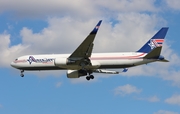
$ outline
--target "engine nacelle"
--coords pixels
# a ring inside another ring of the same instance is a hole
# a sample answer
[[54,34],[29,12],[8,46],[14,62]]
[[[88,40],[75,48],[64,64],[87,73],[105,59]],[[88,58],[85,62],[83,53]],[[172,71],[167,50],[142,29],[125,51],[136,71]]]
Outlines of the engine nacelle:
[[67,73],[67,77],[70,78],[78,78],[82,76],[86,76],[87,75],[87,71],[83,70],[68,70]]

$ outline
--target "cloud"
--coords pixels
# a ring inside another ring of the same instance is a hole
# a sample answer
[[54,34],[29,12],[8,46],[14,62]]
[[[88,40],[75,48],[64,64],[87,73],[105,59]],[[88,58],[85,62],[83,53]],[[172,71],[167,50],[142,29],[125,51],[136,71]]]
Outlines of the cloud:
[[[0,46],[5,50],[3,51],[10,51],[9,49],[17,53],[13,53],[11,54],[17,57],[20,55],[30,54],[55,53],[72,53],[76,47],[80,44],[93,28],[98,21],[98,20],[95,19],[87,21],[75,20],[70,17],[57,18],[53,17],[55,18],[49,18],[47,22],[48,23],[48,27],[44,28],[37,33],[34,33],[32,29],[25,27],[20,31],[20,35],[22,38],[22,43],[18,44],[19,45],[10,46],[10,34],[5,34],[7,38],[4,38],[9,41],[4,45]],[[131,50],[136,47],[136,48],[140,46],[144,43],[144,38],[151,35],[150,34],[149,32],[153,32],[153,28],[157,24],[154,24],[154,26],[149,27],[151,23],[152,26],[154,22],[155,23],[158,23],[158,17],[145,14],[133,13],[127,13],[123,14],[120,14],[118,18],[118,19],[120,23],[116,23],[114,27],[109,21],[104,21],[95,40],[95,44],[93,52],[99,52],[118,51],[116,52],[122,51],[126,51]],[[127,38],[132,40],[135,44],[131,47],[127,47],[126,43],[127,44],[129,45],[131,43],[126,40]],[[142,34],[137,37],[132,37],[136,35],[137,35],[137,33]],[[109,47],[110,43],[114,44],[113,46]],[[119,42],[125,42],[120,45],[119,44]],[[131,23],[131,19],[135,20]],[[134,29],[138,26],[139,25],[138,29]],[[3,40],[5,39],[1,37],[2,41]],[[137,38],[139,42],[135,42],[137,41]],[[18,54],[17,52],[16,50],[18,50]],[[131,32],[126,32],[129,31]],[[119,47],[117,48],[118,45]]]
[[130,0],[131,1],[127,0],[110,0],[112,1],[104,0],[102,3],[102,0],[97,0],[98,5],[101,7],[103,7],[112,11],[125,12],[130,12],[134,11],[132,12],[136,11],[140,12],[141,11],[157,11],[157,8],[154,6],[155,0],[148,1],[144,1]]
[[139,93],[143,90],[137,88],[137,87],[134,86],[129,84],[127,84],[123,86],[119,86],[114,89],[114,93],[115,95],[119,95],[123,96],[135,93]]
[[180,4],[180,1],[178,0],[166,0],[167,5],[171,8],[175,10],[180,10],[180,6],[179,8]]
[[10,66],[10,62],[14,60],[17,56],[19,56],[23,54],[26,54],[26,51],[25,51],[28,47],[28,45],[24,45],[20,44],[14,46],[10,46],[10,34],[4,33],[2,34],[0,34],[0,53],[1,51],[0,55],[3,59],[0,60],[1,64],[0,67],[8,67]]
[[137,100],[142,100],[150,102],[159,102],[161,100],[156,96],[151,96],[153,97],[143,98],[137,98]]
[[[5,32],[0,35],[1,44],[0,49],[2,58],[7,58],[4,60],[0,60],[2,64],[0,66],[3,67],[9,67],[10,62],[16,58],[16,57],[28,54],[42,54],[65,53],[72,53],[76,47],[80,44],[93,28],[98,21],[98,20],[94,19],[86,21],[79,20],[75,20],[70,17],[66,17],[58,18],[54,17],[47,20],[48,26],[44,28],[37,33],[34,33],[32,29],[25,27],[20,31],[20,35],[22,38],[22,43],[15,45],[11,45],[10,39],[11,35]],[[139,48],[158,31],[153,29],[160,25],[157,24],[161,22],[160,21],[166,25],[166,21],[161,18],[161,17],[154,15],[143,13],[119,13],[117,19],[116,17],[117,23],[111,23],[113,22],[104,20],[96,37],[93,52],[112,52],[131,51],[135,51]],[[134,68],[130,68],[127,73],[121,75],[128,76],[150,76],[157,75],[165,80],[171,80],[174,84],[179,86],[180,78],[178,75],[180,71],[172,67],[179,66],[180,60],[179,56],[166,44],[163,48],[163,55],[172,62],[166,63],[153,63],[153,65],[142,66]],[[130,44],[132,46],[126,46]],[[109,44],[114,44],[110,46]]]
[[[7,12],[5,11],[13,12],[13,14],[21,18],[22,17],[32,17],[30,18],[37,17],[55,16],[60,15],[58,16],[69,15],[73,15],[78,17],[78,15],[80,15],[84,17],[89,15],[93,15],[96,13],[93,5],[90,0],[86,1],[82,0],[78,0],[72,1],[71,0],[61,1],[54,0],[50,1],[46,1],[42,0],[36,1],[29,0],[25,1],[19,0],[13,1],[15,0],[9,0],[5,1],[0,1],[0,12]],[[33,9],[32,7],[33,5]],[[83,9],[82,11],[82,7]]]
[[62,83],[63,82],[57,82],[55,86],[57,87],[55,88],[57,88],[61,87]]
[[[28,45],[30,45],[30,48],[35,49],[34,52],[35,53],[65,53],[74,51],[74,48],[78,46],[84,38],[88,35],[91,30],[92,29],[88,27],[89,25],[94,26],[95,26],[96,22],[94,24],[93,21],[87,22],[78,21],[68,17],[64,17],[66,18],[52,18],[48,20],[48,27],[43,29],[41,32],[37,33],[33,33],[33,30],[29,29],[26,27],[25,27],[21,30],[20,34],[22,37],[22,43]],[[89,29],[89,32],[86,31]],[[72,42],[73,40],[73,44]]]
[[180,114],[177,112],[175,112],[163,110],[159,110],[159,111],[152,114]]
[[[9,64],[14,58],[24,54],[53,53],[72,53],[76,47],[80,44],[89,33],[97,22],[99,17],[96,13],[100,11],[102,15],[107,15],[102,8],[105,8],[107,13],[107,11],[118,11],[122,9],[129,9],[126,11],[134,11],[130,13],[114,12],[116,16],[117,23],[115,25],[110,22],[108,18],[104,19],[102,26],[98,34],[98,39],[96,38],[93,52],[101,52],[106,50],[106,52],[111,51],[123,51],[130,50],[129,47],[124,48],[125,46],[131,44],[125,39],[130,39],[134,42],[138,40],[140,41],[135,43],[131,48],[132,49],[137,47],[143,43],[145,37],[150,36],[150,33],[152,33],[155,26],[157,26],[159,22],[164,23],[163,19],[155,15],[148,14],[144,13],[138,13],[141,11],[153,11],[150,9],[154,9],[154,1],[144,1],[140,2],[135,0],[127,1],[120,1],[116,0],[110,1],[103,1],[99,0],[95,2],[89,0],[85,1],[81,0],[77,0],[73,2],[68,0],[66,1],[58,1],[54,0],[50,2],[48,1],[45,2],[41,0],[35,2],[29,0],[25,2],[21,0],[17,0],[15,1],[11,0],[3,1],[5,2],[0,1],[0,12],[13,11],[12,15],[13,14],[22,15],[24,16],[29,15],[39,15],[60,14],[64,15],[60,17],[51,17],[47,19],[48,27],[44,28],[37,33],[34,33],[32,29],[25,27],[20,31],[20,35],[22,39],[22,43],[18,44],[19,45],[10,46],[10,34],[6,34],[8,42],[6,45],[2,45],[5,51],[15,56],[7,57],[8,62],[5,64]],[[119,4],[117,8],[113,5],[106,5],[111,3],[115,4]],[[89,19],[85,21],[86,17],[91,17],[91,14],[96,15]],[[79,15],[84,15],[79,19],[75,18]],[[126,42],[121,45],[117,42]],[[138,32],[138,38],[134,37]],[[116,45],[109,47],[111,43]],[[124,8],[124,4],[129,8]],[[15,53],[17,49],[19,53]],[[83,10],[82,9],[83,7],[87,7]],[[118,7],[122,7],[119,10]],[[13,51],[15,52],[10,52],[10,50]],[[71,15],[66,15],[68,13]],[[3,40],[5,38],[0,38]],[[30,6],[34,6],[33,8]],[[88,14],[89,16],[85,15]]]
[[165,102],[169,104],[180,105],[180,95],[176,94],[178,95],[173,95],[173,96],[165,100]]
[[[115,0],[109,1],[106,0],[102,2],[99,0],[92,2],[89,0],[86,1],[78,0],[74,3],[68,0],[66,1],[56,1],[54,0],[50,2],[48,1],[45,2],[41,0],[35,2],[29,0],[25,2],[20,0],[12,1],[14,0],[8,0],[6,1],[0,1],[0,12],[13,11],[12,14],[15,14],[19,16],[28,16],[47,15],[49,18],[44,18],[47,20],[48,26],[44,28],[38,32],[34,33],[33,29],[27,27],[23,27],[19,32],[22,39],[22,42],[16,45],[11,45],[11,35],[5,32],[0,35],[0,39],[1,43],[0,48],[1,52],[0,54],[2,58],[7,58],[0,60],[1,64],[0,67],[10,67],[10,62],[19,56],[29,54],[39,54],[68,53],[72,53],[77,47],[84,39],[89,33],[98,21],[100,16],[103,22],[97,35],[94,43],[94,47],[93,52],[111,52],[132,51],[136,51],[163,26],[167,26],[167,22],[160,15],[155,13],[155,12],[160,10],[155,8],[155,1],[140,1],[142,2],[136,0],[124,1]],[[166,43],[163,47],[163,55],[172,62],[166,63],[153,63],[153,65],[141,66],[134,68],[130,68],[127,73],[121,74],[124,76],[158,76],[165,80],[169,80],[173,82],[174,85],[180,86],[180,78],[178,75],[180,71],[179,69],[174,67],[179,67],[180,58]],[[62,16],[49,16],[50,14],[54,15],[55,14]],[[148,14],[146,11],[152,12]],[[113,15],[106,16],[111,13]],[[34,8],[30,7],[34,5]],[[85,9],[82,7],[86,7]]]
[[24,1],[20,0],[13,1],[15,0],[8,0],[4,1],[0,1],[0,12],[13,12],[13,14],[20,18],[25,17],[37,17],[56,16],[64,16],[64,15],[68,16],[72,16],[76,18],[79,18],[86,19],[98,16],[113,15],[112,11],[113,12],[139,12],[148,11],[152,12],[160,10],[155,7],[155,0],[148,1],[126,0],[120,0],[122,1],[116,0],[110,0],[112,1],[104,0],[97,0],[92,2],[91,0],[85,0],[87,1],[82,0],[78,0],[70,1],[72,0],[61,1],[54,0],[48,1],[40,0],[36,1],[28,0]]
[[161,100],[156,96],[152,96],[154,97],[150,97],[146,99],[150,102],[157,102]]
[[0,104],[0,108],[3,108],[3,106],[4,105]]

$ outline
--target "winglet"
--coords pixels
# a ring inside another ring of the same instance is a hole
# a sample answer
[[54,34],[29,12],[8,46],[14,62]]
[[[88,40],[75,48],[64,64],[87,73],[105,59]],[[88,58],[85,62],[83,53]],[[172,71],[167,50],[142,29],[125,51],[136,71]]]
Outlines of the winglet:
[[92,30],[90,34],[96,34],[101,24],[102,20],[100,20],[93,30]]

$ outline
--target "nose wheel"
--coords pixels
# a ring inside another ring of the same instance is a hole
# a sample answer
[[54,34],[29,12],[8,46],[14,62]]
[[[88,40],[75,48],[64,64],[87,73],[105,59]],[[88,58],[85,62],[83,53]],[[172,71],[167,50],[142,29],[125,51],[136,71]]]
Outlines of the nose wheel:
[[20,76],[23,77],[24,77],[24,70],[21,70],[21,72]]
[[85,78],[89,81],[90,79],[94,79],[94,76],[92,75],[90,75]]

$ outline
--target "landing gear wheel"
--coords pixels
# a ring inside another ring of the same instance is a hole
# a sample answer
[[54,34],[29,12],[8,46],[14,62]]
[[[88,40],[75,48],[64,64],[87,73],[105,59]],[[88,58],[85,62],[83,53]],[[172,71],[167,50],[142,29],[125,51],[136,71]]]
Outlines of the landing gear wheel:
[[90,79],[94,79],[94,76],[92,75],[88,76],[86,78],[89,82]]
[[94,79],[94,76],[92,75],[89,76],[91,77],[89,78]]
[[20,76],[23,77],[24,77],[24,73],[23,75],[24,71],[25,70],[21,70],[21,72]]
[[24,77],[24,74],[20,74],[21,77]]
[[86,78],[89,82],[90,78],[88,75]]

